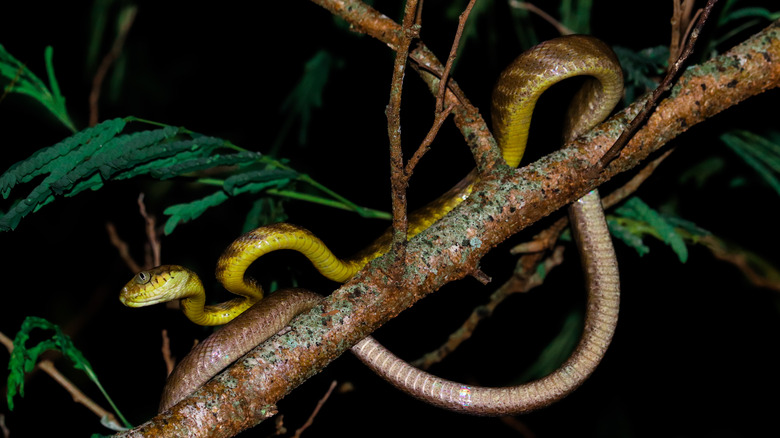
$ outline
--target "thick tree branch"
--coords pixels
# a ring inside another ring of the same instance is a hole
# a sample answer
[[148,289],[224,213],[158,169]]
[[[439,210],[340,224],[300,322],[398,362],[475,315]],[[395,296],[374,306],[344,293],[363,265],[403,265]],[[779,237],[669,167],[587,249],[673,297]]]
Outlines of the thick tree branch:
[[[690,68],[636,136],[595,181],[586,178],[587,169],[606,152],[643,103],[629,107],[565,149],[555,152],[519,170],[496,166],[484,172],[472,195],[450,214],[409,242],[405,275],[390,282],[388,273],[397,256],[393,251],[374,261],[315,308],[291,322],[291,330],[264,343],[187,399],[125,435],[132,436],[231,436],[273,415],[278,400],[326,366],[350,347],[423,297],[449,282],[463,278],[476,269],[481,258],[494,246],[520,230],[580,197],[608,179],[637,165],[669,141],[689,128],[738,103],[780,84],[780,20],[728,52],[704,64]],[[387,31],[369,33],[381,39],[394,31]],[[316,1],[328,7],[350,3]],[[354,12],[341,9],[345,16]]]

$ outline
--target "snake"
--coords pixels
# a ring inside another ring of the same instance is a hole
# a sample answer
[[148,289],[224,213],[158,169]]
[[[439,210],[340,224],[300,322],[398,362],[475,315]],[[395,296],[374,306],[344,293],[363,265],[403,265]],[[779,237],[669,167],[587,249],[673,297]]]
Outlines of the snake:
[[[284,328],[291,319],[321,302],[322,296],[304,289],[282,289],[263,299],[263,289],[256,280],[246,275],[247,267],[263,254],[282,249],[295,250],[306,256],[320,273],[333,281],[346,282],[371,260],[389,251],[392,241],[388,232],[351,258],[339,260],[313,232],[284,222],[260,227],[241,236],[228,246],[217,263],[216,276],[225,288],[239,296],[224,303],[206,306],[203,283],[193,271],[178,265],[165,265],[137,273],[120,292],[120,302],[131,307],[140,307],[179,299],[184,314],[195,323],[203,325],[225,325],[195,347],[175,368],[168,378],[160,404],[160,412],[168,410],[236,359]],[[619,276],[617,262],[598,193],[593,190],[569,206],[569,217],[585,275],[587,306],[582,337],[568,359],[556,370],[537,380],[510,387],[480,387],[446,380],[413,367],[396,356],[369,335],[351,348],[353,353],[379,375],[414,397],[447,409],[475,415],[514,415],[544,407],[564,397],[582,384],[592,373],[605,354],[616,328],[619,306]],[[539,97],[551,86],[574,76],[584,76],[584,82],[569,106],[562,141],[568,142],[589,131],[608,116],[622,96],[622,71],[616,56],[608,46],[596,38],[582,35],[570,35],[546,41],[521,54],[501,74],[493,90],[491,111],[494,134],[507,166],[517,167],[524,153],[534,108]],[[433,202],[409,215],[408,239],[412,238],[453,209],[469,196],[479,175],[473,170],[465,179]]]

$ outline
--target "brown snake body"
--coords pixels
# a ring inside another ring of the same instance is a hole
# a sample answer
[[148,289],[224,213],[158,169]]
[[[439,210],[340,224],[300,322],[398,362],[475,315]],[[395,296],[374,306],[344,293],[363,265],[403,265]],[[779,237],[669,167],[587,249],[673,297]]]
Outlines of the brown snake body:
[[[504,415],[521,413],[548,405],[570,393],[591,374],[604,355],[616,326],[619,303],[619,279],[616,259],[598,195],[595,190],[570,206],[570,219],[586,275],[588,301],[583,336],[569,359],[553,373],[539,380],[511,387],[491,388],[465,385],[442,379],[412,367],[396,357],[371,337],[365,338],[352,348],[353,353],[380,375],[401,389],[418,398],[449,409],[476,415]],[[564,139],[571,140],[591,129],[609,114],[622,93],[622,73],[614,55],[607,46],[592,37],[568,36],[542,43],[521,55],[502,73],[493,94],[493,118],[494,132],[509,166],[517,166],[524,151],[532,112],[537,98],[550,86],[572,76],[587,76],[586,81],[570,105]],[[294,316],[316,305],[322,298],[311,292],[295,289],[278,292],[260,301],[193,349],[169,377],[160,406],[162,412],[183,398],[231,362],[283,328]],[[387,249],[371,248],[349,261],[338,260],[322,243],[307,231],[287,224],[277,224],[258,229],[241,237],[228,248],[218,264],[217,275],[229,290],[247,290],[247,297],[257,288],[254,280],[244,278],[246,267],[259,256],[276,249],[293,249],[303,252],[327,277],[346,281],[369,260]],[[179,267],[164,266],[138,274],[123,290],[121,299],[126,305],[139,306],[180,298],[191,320],[216,321],[222,311],[229,314],[232,306],[214,306],[212,315],[203,314],[203,289],[194,273]],[[261,289],[258,295],[242,301],[241,306],[248,307],[263,296]],[[470,184],[460,184],[458,190],[448,192],[463,197]],[[442,202],[451,210],[459,201],[446,200]],[[197,304],[184,304],[188,299],[198,299]],[[166,289],[165,299],[158,296],[161,289]]]

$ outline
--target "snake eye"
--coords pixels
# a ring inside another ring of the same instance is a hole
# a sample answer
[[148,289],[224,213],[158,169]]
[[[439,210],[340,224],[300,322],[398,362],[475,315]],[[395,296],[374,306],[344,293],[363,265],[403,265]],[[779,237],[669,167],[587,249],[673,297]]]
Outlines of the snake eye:
[[151,276],[148,272],[144,271],[142,271],[137,274],[135,278],[135,282],[138,284],[144,284],[149,282],[151,278]]

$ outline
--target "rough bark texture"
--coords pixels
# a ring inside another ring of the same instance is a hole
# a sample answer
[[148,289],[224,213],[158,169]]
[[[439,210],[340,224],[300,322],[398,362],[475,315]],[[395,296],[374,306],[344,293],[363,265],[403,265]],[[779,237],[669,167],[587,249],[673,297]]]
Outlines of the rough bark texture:
[[[289,332],[271,338],[184,401],[123,436],[232,436],[274,414],[277,401],[324,367],[354,344],[421,298],[449,282],[462,278],[477,269],[480,259],[495,245],[532,223],[577,199],[610,178],[635,166],[670,140],[694,125],[750,97],[777,86],[780,82],[780,25],[778,21],[732,50],[704,64],[688,69],[672,92],[614,162],[595,180],[587,181],[585,177],[590,163],[595,163],[615,140],[628,120],[638,111],[636,105],[625,110],[570,146],[518,170],[496,165],[486,174],[469,199],[439,222],[409,242],[403,278],[389,282],[389,271],[395,260],[392,252],[372,263],[318,306],[294,321]],[[320,4],[350,21],[355,28],[378,38],[393,47],[399,27],[386,25],[388,19],[357,2],[317,0]],[[488,129],[471,119],[477,125],[472,135],[482,137]]]

